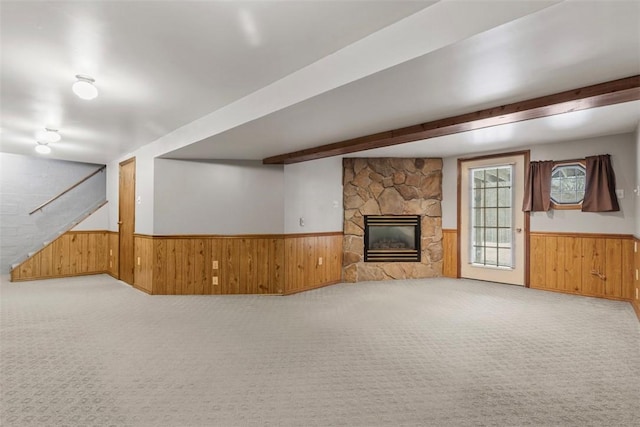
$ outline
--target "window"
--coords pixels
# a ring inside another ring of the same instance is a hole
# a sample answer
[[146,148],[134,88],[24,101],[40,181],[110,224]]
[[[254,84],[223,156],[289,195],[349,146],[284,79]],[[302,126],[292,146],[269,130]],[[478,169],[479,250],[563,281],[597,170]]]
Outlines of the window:
[[471,226],[471,262],[476,265],[509,268],[513,268],[513,252],[512,205],[513,191],[512,187],[513,165],[508,165],[485,168],[471,169],[472,191],[471,207],[472,211]]
[[580,209],[584,196],[585,191],[586,171],[583,162],[557,162],[552,169],[551,188],[551,201],[555,209]]

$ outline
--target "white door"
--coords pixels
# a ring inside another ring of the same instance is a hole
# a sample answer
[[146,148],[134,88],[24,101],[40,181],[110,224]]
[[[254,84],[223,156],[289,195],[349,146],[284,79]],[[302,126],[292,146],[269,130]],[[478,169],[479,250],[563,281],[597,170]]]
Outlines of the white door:
[[526,153],[504,156],[460,161],[460,201],[460,277],[519,285],[524,286],[526,270],[526,213],[522,212],[526,164]]

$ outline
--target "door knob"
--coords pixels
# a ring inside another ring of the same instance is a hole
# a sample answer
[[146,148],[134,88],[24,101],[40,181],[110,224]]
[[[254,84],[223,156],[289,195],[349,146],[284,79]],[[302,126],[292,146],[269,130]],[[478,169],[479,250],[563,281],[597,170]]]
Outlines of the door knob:
[[522,228],[516,228],[516,232],[519,233],[523,232],[522,231]]
[[118,224],[119,225],[123,224],[123,221],[118,221],[117,225]]

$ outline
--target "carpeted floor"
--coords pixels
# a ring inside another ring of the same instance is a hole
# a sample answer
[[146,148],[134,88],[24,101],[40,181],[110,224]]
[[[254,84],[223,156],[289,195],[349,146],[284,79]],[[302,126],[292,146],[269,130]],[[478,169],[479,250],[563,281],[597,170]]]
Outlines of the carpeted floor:
[[466,280],[438,279],[337,285],[288,297],[246,296],[148,296],[106,276],[1,284],[0,350],[1,426],[592,426],[640,426],[640,324],[629,304]]

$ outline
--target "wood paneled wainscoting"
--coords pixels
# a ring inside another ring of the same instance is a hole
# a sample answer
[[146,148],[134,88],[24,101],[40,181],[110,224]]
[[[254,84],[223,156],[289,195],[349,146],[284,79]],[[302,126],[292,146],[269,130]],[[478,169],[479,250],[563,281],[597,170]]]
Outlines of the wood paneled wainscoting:
[[634,287],[634,241],[631,235],[572,233],[531,232],[530,249],[530,284],[532,288],[621,300],[631,301]]
[[[640,282],[635,275],[636,268],[640,271],[640,252],[634,252],[636,247],[640,247],[639,240],[630,235],[578,233],[532,232],[530,234],[530,284],[531,288],[589,296],[631,301],[640,317],[640,300],[635,298],[635,289],[640,287]],[[457,278],[457,231],[453,229],[443,229],[443,247],[444,253],[443,276]]]
[[54,278],[93,274],[109,273],[108,264],[108,256],[110,245],[110,233],[100,229],[99,231],[69,231],[63,234],[34,254],[11,271],[11,281],[21,281]]
[[208,235],[162,236],[135,235],[135,275],[134,286],[148,293],[170,295],[201,294],[289,294],[340,282],[341,278],[342,248],[342,232],[298,235],[258,235],[230,236]]
[[458,278],[458,254],[457,229],[442,229],[443,237],[443,277]]
[[636,237],[634,240],[634,263],[633,267],[634,285],[632,291],[632,305],[634,308],[637,316],[640,321],[640,239]]

